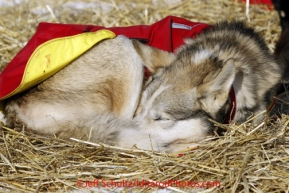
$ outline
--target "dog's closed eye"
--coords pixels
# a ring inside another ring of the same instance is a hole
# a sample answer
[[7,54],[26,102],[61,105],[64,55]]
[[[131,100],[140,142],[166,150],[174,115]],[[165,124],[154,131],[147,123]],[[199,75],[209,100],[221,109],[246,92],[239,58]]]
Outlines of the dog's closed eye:
[[169,116],[166,114],[155,114],[154,119],[154,121],[167,121],[171,120]]

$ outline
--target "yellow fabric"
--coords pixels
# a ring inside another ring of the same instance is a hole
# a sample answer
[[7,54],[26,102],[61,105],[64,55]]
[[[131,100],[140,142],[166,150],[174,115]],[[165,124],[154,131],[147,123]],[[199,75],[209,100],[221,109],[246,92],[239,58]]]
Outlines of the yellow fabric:
[[[67,65],[72,61],[85,52],[97,43],[105,39],[114,38],[116,35],[112,31],[106,30],[99,30],[95,32],[90,32],[82,33],[77,35],[59,38],[54,39],[46,42],[38,46],[34,51],[30,57],[27,63],[21,83],[18,88],[4,98],[4,99],[21,92],[43,81],[51,76]],[[1,110],[1,103],[0,105],[0,112]]]

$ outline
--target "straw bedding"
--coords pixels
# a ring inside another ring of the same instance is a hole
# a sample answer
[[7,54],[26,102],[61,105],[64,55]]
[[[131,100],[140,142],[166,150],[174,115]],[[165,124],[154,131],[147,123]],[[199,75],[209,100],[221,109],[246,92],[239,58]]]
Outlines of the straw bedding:
[[[136,149],[125,149],[118,147],[113,147],[103,144],[92,144],[74,140],[66,141],[55,138],[49,138],[25,132],[25,128],[20,132],[4,127],[0,131],[0,191],[27,192],[55,192],[78,191],[82,188],[81,192],[104,191],[104,189],[95,189],[96,181],[100,187],[111,184],[109,191],[115,190],[117,192],[153,191],[160,189],[170,192],[289,192],[289,132],[288,128],[289,116],[284,114],[279,118],[273,120],[269,119],[257,126],[253,126],[248,123],[240,125],[226,125],[215,123],[219,127],[227,130],[224,136],[209,138],[204,141],[195,149],[183,153],[183,155],[158,153]],[[75,23],[111,26],[123,26],[141,24],[150,24],[168,15],[175,15],[191,20],[212,23],[222,19],[235,19],[246,20],[260,32],[267,41],[269,48],[273,51],[275,43],[280,34],[279,19],[277,13],[264,6],[251,5],[246,15],[246,4],[233,0],[192,0],[188,1],[152,0],[135,1],[131,0],[108,0],[98,1],[82,0],[80,4],[72,0],[47,1],[23,0],[17,4],[7,1],[0,9],[0,69],[4,68],[7,64],[24,45],[35,31],[37,24],[42,21],[68,23]],[[114,189],[118,186],[131,186],[131,188]],[[163,189],[169,181],[174,183]],[[146,181],[146,185],[136,183]],[[204,184],[208,187],[200,187]]]

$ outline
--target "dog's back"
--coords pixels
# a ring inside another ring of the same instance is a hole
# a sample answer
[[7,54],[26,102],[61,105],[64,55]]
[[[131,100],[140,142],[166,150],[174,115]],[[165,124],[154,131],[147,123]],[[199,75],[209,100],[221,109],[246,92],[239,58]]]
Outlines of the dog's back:
[[[140,59],[133,51],[132,46],[127,46],[132,43],[126,38],[119,37],[108,41],[103,41],[81,56],[81,59],[77,59],[69,65],[39,85],[25,93],[8,100],[7,111],[8,122],[12,122],[14,126],[17,124],[16,120],[20,121],[19,125],[24,123],[27,118],[28,128],[37,128],[37,124],[48,121],[48,119],[55,123],[62,119],[63,116],[66,116],[66,120],[70,119],[72,120],[83,114],[89,114],[96,111],[100,113],[109,111],[114,113],[119,116],[133,116],[133,112],[126,111],[128,108],[132,109],[136,108],[136,105],[139,98],[126,99],[132,96],[133,91],[140,92],[142,85],[142,81],[138,80],[143,78],[143,67]],[[22,115],[23,120],[11,116],[10,110],[14,112],[16,108],[21,108]],[[132,53],[131,58],[124,58],[123,55],[127,53]],[[133,81],[133,84],[125,84],[129,81]],[[134,107],[131,107],[129,103],[130,100]],[[32,126],[31,122],[35,123]]]

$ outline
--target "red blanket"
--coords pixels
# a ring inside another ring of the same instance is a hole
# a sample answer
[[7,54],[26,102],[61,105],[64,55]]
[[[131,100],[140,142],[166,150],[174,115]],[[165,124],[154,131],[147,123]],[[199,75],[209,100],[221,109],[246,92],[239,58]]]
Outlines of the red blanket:
[[2,72],[0,75],[0,100],[9,97],[20,87],[26,65],[31,55],[37,47],[46,42],[53,39],[63,37],[67,37],[87,32],[93,32],[102,29],[108,29],[118,35],[122,34],[130,38],[135,38],[140,40],[151,46],[167,51],[173,52],[184,43],[185,38],[193,37],[209,26],[207,24],[189,21],[182,18],[171,16],[169,16],[151,25],[143,25],[124,27],[116,27],[106,28],[102,26],[86,25],[65,24],[45,23],[40,23],[35,34],[29,41],[27,44],[15,57]]

